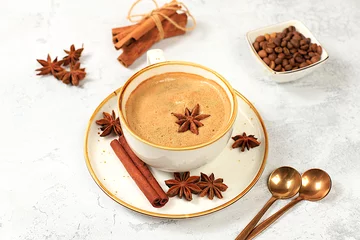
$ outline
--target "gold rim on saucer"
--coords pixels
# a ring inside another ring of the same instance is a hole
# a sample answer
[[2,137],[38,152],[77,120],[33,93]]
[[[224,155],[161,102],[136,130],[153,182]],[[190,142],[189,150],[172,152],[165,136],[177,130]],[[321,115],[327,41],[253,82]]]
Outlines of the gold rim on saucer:
[[[148,66],[140,70],[127,80],[124,85],[121,89],[118,99],[118,110],[121,121],[129,132],[140,141],[154,147],[161,149],[175,151],[179,151],[192,150],[204,147],[211,144],[215,142],[225,135],[230,129],[233,125],[235,121],[237,114],[238,109],[236,95],[235,91],[225,78],[221,75],[215,71],[211,69],[201,65],[189,62],[179,61],[165,61]],[[183,147],[169,147],[156,144],[150,142],[140,137],[135,133],[131,129],[128,125],[126,120],[121,109],[121,105],[120,101],[123,95],[123,93],[127,86],[137,77],[143,73],[151,69],[163,66],[165,65],[183,65],[195,67],[203,69],[213,74],[219,78],[227,87],[231,94],[233,102],[233,109],[231,117],[228,124],[226,128],[223,132],[207,142],[191,146]]]
[[84,145],[84,154],[87,167],[93,179],[103,192],[111,198],[116,202],[136,212],[155,217],[168,218],[173,219],[188,218],[197,217],[209,214],[217,211],[227,207],[234,203],[246,194],[256,183],[259,179],[262,174],[265,167],[268,153],[268,137],[266,129],[263,121],[260,115],[254,106],[250,103],[248,99],[238,92],[239,91],[234,90],[237,96],[241,98],[254,112],[259,120],[264,133],[265,147],[264,156],[260,167],[256,175],[249,185],[239,194],[235,197],[227,202],[221,205],[211,209],[205,211],[189,214],[165,214],[148,211],[134,206],[120,199],[109,191],[101,182],[96,175],[91,165],[88,153],[88,138],[90,130],[91,125],[95,119],[96,116],[100,110],[112,97],[117,96],[121,89],[120,87],[103,100],[95,110],[90,119],[87,126],[86,131]]

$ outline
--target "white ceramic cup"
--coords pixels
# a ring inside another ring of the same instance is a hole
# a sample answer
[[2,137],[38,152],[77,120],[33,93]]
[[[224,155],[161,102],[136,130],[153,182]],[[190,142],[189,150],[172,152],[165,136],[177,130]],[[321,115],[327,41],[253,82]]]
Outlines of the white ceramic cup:
[[[142,69],[129,78],[122,88],[119,94],[118,103],[120,120],[124,136],[135,154],[147,164],[160,170],[170,172],[182,172],[191,170],[201,166],[212,160],[221,153],[227,144],[231,136],[233,127],[237,114],[237,102],[235,93],[230,85],[221,75],[210,69],[194,63],[178,61],[165,61],[161,49],[156,49],[148,52],[148,61],[151,65]],[[215,137],[208,142],[197,145],[186,147],[170,147],[158,145],[147,141],[143,139],[130,129],[126,119],[126,112],[125,105],[130,95],[139,84],[153,76],[169,72],[182,72],[196,74],[215,81],[224,89],[231,103],[231,115],[228,121],[226,129],[220,134]]]

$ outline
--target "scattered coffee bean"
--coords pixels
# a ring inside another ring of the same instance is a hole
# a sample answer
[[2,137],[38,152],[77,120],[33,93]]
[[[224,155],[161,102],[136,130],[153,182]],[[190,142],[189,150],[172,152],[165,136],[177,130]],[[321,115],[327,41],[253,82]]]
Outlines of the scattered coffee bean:
[[268,33],[257,37],[253,45],[258,54],[268,66],[276,71],[284,71],[295,70],[312,64],[320,61],[323,50],[321,46],[315,43],[311,43],[311,39],[298,32],[294,26],[290,26],[281,32]]

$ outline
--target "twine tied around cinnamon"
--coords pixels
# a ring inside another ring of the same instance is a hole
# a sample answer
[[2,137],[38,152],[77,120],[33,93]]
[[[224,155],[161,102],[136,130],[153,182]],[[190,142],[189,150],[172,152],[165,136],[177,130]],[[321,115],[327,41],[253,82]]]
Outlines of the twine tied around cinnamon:
[[[161,21],[159,17],[160,16],[167,20],[177,28],[186,32],[187,31],[191,31],[195,29],[196,25],[196,21],[184,3],[174,0],[169,3],[167,3],[162,7],[160,9],[156,0],[151,1],[155,4],[156,8],[150,12],[146,14],[132,14],[132,12],[134,8],[138,3],[142,1],[143,0],[138,0],[133,3],[128,13],[127,19],[132,22],[138,23],[143,21],[146,19],[151,18],[154,22],[159,32],[160,38],[161,39],[165,38],[164,37],[164,29],[163,29]],[[185,13],[192,19],[193,25],[190,27],[186,28],[179,25],[174,21],[170,18],[161,12],[159,11],[163,9],[178,11],[181,13]],[[136,19],[134,18],[139,18],[140,16],[140,19]]]

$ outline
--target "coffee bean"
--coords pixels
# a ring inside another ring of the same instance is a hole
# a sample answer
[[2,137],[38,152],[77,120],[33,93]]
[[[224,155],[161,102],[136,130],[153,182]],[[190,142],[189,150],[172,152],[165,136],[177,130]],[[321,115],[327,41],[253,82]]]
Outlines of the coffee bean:
[[310,46],[311,51],[316,52],[317,52],[317,44],[312,43]]
[[291,38],[292,37],[288,34],[285,38],[281,39],[284,41],[289,41]]
[[286,34],[290,31],[288,30],[290,29],[286,28],[281,32]]
[[309,55],[304,55],[303,57],[307,60],[311,58]]
[[300,44],[301,46],[307,44],[307,40],[306,39],[302,39],[301,41],[300,39]]
[[264,50],[260,50],[258,53],[258,55],[262,58],[268,57],[267,56],[267,52]]
[[296,48],[292,48],[291,50],[290,48],[290,53],[292,53],[293,54],[297,52],[297,49]]
[[285,59],[289,59],[288,60],[292,58],[292,56],[290,55],[285,55]]
[[267,47],[271,48],[275,48],[277,46],[273,43],[269,43],[268,42]]
[[269,34],[265,34],[264,36],[267,41],[270,39],[270,35]]
[[282,53],[282,48],[280,47],[276,47],[275,50],[276,53]]
[[274,62],[276,63],[274,64],[281,64],[283,59],[280,58],[276,58]]
[[311,65],[313,63],[309,60],[304,61],[309,65]]
[[285,69],[283,68],[282,67],[281,72],[285,72]]
[[263,61],[268,65],[270,65],[271,60],[267,57],[266,57],[262,59],[264,60]]
[[295,61],[294,57],[293,59],[292,57],[289,61],[289,62],[292,66],[296,66]]
[[305,62],[302,63],[298,66],[301,68],[308,66],[309,65]]
[[284,67],[286,71],[288,71],[292,69],[292,66],[289,64]]
[[316,54],[314,52],[310,52],[307,54],[311,57],[315,56]]
[[275,67],[275,62],[273,61],[271,61],[270,66],[271,69],[274,69]]
[[288,48],[284,47],[283,50],[284,54],[286,55],[290,55],[290,52]]
[[289,60],[285,59],[282,61],[282,66],[284,67],[289,64]]
[[261,42],[265,41],[265,36],[261,35],[257,37],[255,41],[257,42]]
[[309,46],[308,44],[304,44],[306,45],[303,45],[299,48],[303,50],[308,50]]
[[281,43],[281,47],[285,47],[287,45],[287,41],[284,41],[284,39]]
[[265,41],[261,42],[260,41],[260,45],[259,43],[261,49],[265,49],[265,46],[263,46],[267,44],[267,42]]
[[299,46],[299,40],[295,39],[294,40],[294,36],[290,41],[292,45],[296,48],[300,47]]
[[293,47],[292,43],[289,41],[287,44],[287,48],[290,49],[294,48]]
[[293,26],[289,26],[288,28],[290,32],[292,32],[296,31],[296,28]]
[[305,61],[303,57],[299,56],[296,56],[295,59],[295,61],[299,63],[303,63]]
[[269,53],[268,58],[272,61],[274,61],[277,57],[278,56],[274,53],[270,54]]
[[268,43],[273,43],[274,39],[272,38],[271,37],[268,41]]
[[314,63],[319,61],[320,60],[320,56],[314,56],[311,58],[311,62]]
[[294,70],[295,70],[299,68],[298,66],[295,66],[291,69]]
[[305,50],[299,49],[298,52],[303,55],[307,54],[307,52]]
[[296,32],[295,32],[293,37],[291,38],[299,41],[303,38],[298,34],[300,33]]
[[274,49],[272,48],[267,47],[265,50],[268,54],[270,54],[274,52]]
[[279,38],[283,38],[286,37],[286,33],[282,32],[282,34],[281,32],[279,36],[281,37]]
[[278,56],[278,58],[283,59],[285,58],[285,54],[283,53],[279,53]]
[[278,38],[278,37],[274,39],[274,43],[276,46],[280,46],[281,42],[281,38]]
[[270,34],[270,38],[274,38],[272,39],[276,38],[277,34],[278,33],[274,32]]
[[281,71],[282,66],[280,65],[276,65],[275,69],[273,70],[277,71]]
[[259,42],[254,42],[253,45],[255,50],[258,51],[260,50],[260,47]]
[[322,48],[319,44],[317,47],[317,52],[321,57],[322,53]]

